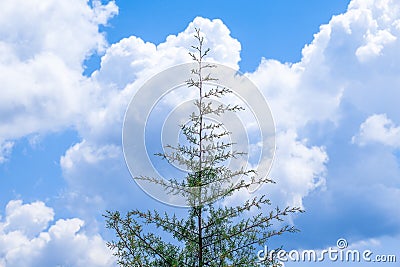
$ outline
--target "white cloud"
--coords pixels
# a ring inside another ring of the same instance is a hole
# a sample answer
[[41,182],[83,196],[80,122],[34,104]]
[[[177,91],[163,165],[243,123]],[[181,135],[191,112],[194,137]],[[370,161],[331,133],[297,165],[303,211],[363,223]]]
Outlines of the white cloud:
[[9,139],[18,138],[31,133],[55,130],[70,126],[74,121],[78,119],[81,112],[85,107],[81,105],[77,98],[84,101],[88,100],[89,96],[84,87],[85,82],[78,72],[70,69],[66,66],[64,61],[54,54],[41,54],[34,57],[36,59],[25,62],[20,61],[9,64],[0,65],[0,70],[3,74],[0,79],[3,87],[0,111],[2,123],[0,127],[0,136],[4,139]]
[[5,216],[0,222],[0,266],[4,266],[11,267],[16,266],[20,267],[37,266],[115,266],[115,262],[110,250],[106,246],[105,242],[98,234],[90,235],[85,232],[84,227],[84,221],[78,218],[66,219],[59,219],[53,225],[54,212],[52,208],[46,206],[45,203],[38,201],[28,204],[23,204],[21,200],[12,200],[7,204]]
[[[66,170],[76,170],[76,166],[74,166],[74,162],[73,158],[76,156],[81,157],[75,160],[77,161],[85,161],[91,164],[98,164],[102,161],[106,159],[115,158],[120,156],[121,152],[119,148],[111,145],[102,147],[97,149],[92,147],[85,142],[87,141],[83,141],[80,143],[74,145],[71,149],[67,151],[66,155],[61,158],[60,162],[62,167]],[[74,153],[78,151],[82,153]]]
[[83,62],[88,55],[105,48],[106,42],[103,34],[99,32],[98,27],[119,11],[113,0],[106,5],[101,5],[99,1],[93,1],[94,8],[89,7],[87,1],[83,0],[61,1],[44,0],[39,3],[34,1],[6,0],[0,2],[0,69],[0,82],[2,86],[0,102],[0,140],[13,140],[34,133],[61,130],[75,125],[86,111],[90,103],[92,88],[86,78],[82,76]]
[[98,24],[105,24],[107,20],[118,12],[118,9],[113,1],[104,6],[100,4],[100,1],[94,1],[93,8],[89,7],[86,0],[57,1],[45,0],[40,2],[19,0],[15,1],[7,0],[0,3],[0,24],[4,25],[0,30],[0,36],[1,44],[8,48],[14,58],[23,61],[34,60],[35,56],[44,53],[50,53],[58,56],[69,68],[82,69],[82,61],[92,50],[99,49],[103,49],[106,43],[104,36],[98,32]]
[[[264,93],[271,107],[277,127],[277,155],[271,175],[278,180],[278,187],[282,179],[282,195],[296,195],[291,203],[301,203],[301,199],[320,185],[323,185],[324,177],[330,170],[324,171],[330,152],[312,138],[328,138],[333,128],[343,131],[340,124],[345,120],[352,120],[353,112],[368,113],[386,113],[395,120],[399,120],[398,101],[400,94],[397,88],[400,83],[398,66],[400,44],[398,40],[400,35],[399,27],[400,7],[397,1],[368,1],[356,0],[351,2],[348,9],[345,13],[332,17],[329,23],[320,27],[320,31],[314,35],[314,39],[310,44],[305,46],[302,52],[303,56],[300,62],[292,64],[283,64],[277,61],[264,59],[256,71],[248,74]],[[398,146],[396,139],[398,129],[390,122],[380,120],[380,124],[374,123],[376,130],[373,136],[368,133],[360,133],[358,140],[363,143],[367,134],[369,139],[374,138],[382,142],[386,138],[385,143]],[[300,140],[305,137],[316,145],[310,146]],[[317,160],[309,161],[309,155],[314,155]],[[296,153],[297,147],[301,148],[304,153]],[[304,165],[310,167],[308,171],[304,171]]]
[[144,41],[138,37],[132,36],[125,38],[109,47],[101,60],[101,68],[92,75],[93,78],[108,87],[113,86],[120,89],[124,89],[126,85],[135,81],[139,78],[146,80],[158,72],[174,65],[191,61],[191,59],[188,54],[189,48],[196,43],[193,36],[195,27],[200,28],[205,39],[205,46],[210,47],[211,51],[207,59],[236,68],[240,59],[240,43],[235,39],[231,37],[229,29],[218,19],[211,20],[199,17],[197,17],[188,26],[184,31],[176,35],[169,35],[165,42],[158,44],[158,45]]
[[[216,62],[227,65],[233,68],[238,68],[238,63],[240,60],[240,54],[241,46],[238,40],[235,39],[230,36],[230,31],[226,25],[219,19],[215,19],[211,20],[197,17],[189,25],[185,30],[177,35],[171,35],[167,37],[166,41],[158,46],[159,49],[168,51],[173,47],[181,47],[188,48],[194,43],[193,36],[195,27],[201,30],[205,40],[204,46],[212,48],[208,56],[207,60]],[[167,55],[170,53],[164,53]]]
[[[15,200],[8,203],[6,207],[6,221],[2,228],[10,232],[17,230],[21,231],[25,235],[29,237],[35,236],[37,234],[41,231],[47,228],[49,221],[53,220],[54,214],[53,209],[46,207],[44,203],[39,201],[28,204],[23,205],[21,200]],[[25,224],[30,221],[29,225]]]
[[378,143],[382,144],[396,148],[400,148],[400,126],[396,126],[393,121],[387,118],[386,114],[374,114],[366,119],[360,126],[359,133],[352,137],[352,143],[355,143],[361,146],[371,143]]
[[366,41],[366,45],[359,47],[356,51],[356,55],[361,62],[363,62],[380,55],[385,45],[395,41],[397,38],[391,34],[388,30],[381,30],[374,34],[370,34],[370,33],[365,37]]
[[317,188],[325,189],[325,182],[326,169],[325,164],[328,160],[327,153],[323,147],[313,146],[309,146],[306,140],[299,140],[295,132],[291,131],[277,133],[277,147],[276,158],[271,173],[271,177],[277,182],[277,186],[270,188],[276,190],[273,194],[280,201],[286,201],[283,205],[293,205],[303,207],[302,199]]
[[8,157],[11,153],[14,143],[9,141],[3,142],[0,139],[0,164],[4,162],[8,159]]
[[69,185],[72,192],[76,190],[81,193],[83,198],[87,196],[92,196],[98,194],[103,195],[103,191],[107,188],[107,195],[113,192],[117,195],[119,194],[118,190],[119,186],[127,189],[128,187],[127,183],[132,181],[128,175],[123,158],[121,147],[114,145],[99,145],[83,141],[80,143],[76,144],[67,151],[65,155],[61,158],[60,162],[64,177]]

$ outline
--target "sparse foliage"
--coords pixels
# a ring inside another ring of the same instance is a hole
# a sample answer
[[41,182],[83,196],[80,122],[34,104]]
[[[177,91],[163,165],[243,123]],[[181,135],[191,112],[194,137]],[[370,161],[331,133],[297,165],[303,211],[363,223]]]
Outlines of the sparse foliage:
[[[167,180],[142,176],[135,179],[143,179],[161,185],[171,194],[179,194],[185,196],[189,205],[187,217],[183,218],[167,214],[159,214],[156,210],[143,212],[139,210],[132,210],[123,217],[118,211],[106,213],[107,227],[116,231],[117,240],[108,244],[118,258],[118,263],[122,266],[189,266],[194,267],[217,266],[272,266],[273,261],[266,259],[261,263],[257,257],[257,246],[264,246],[270,237],[287,232],[297,232],[295,228],[287,225],[275,230],[270,229],[274,221],[283,221],[283,217],[290,213],[301,212],[298,207],[281,209],[277,208],[266,213],[266,207],[270,207],[270,202],[265,196],[255,197],[236,207],[228,207],[221,205],[221,200],[242,189],[248,188],[256,183],[271,183],[267,177],[257,181],[255,171],[242,168],[233,171],[225,164],[227,160],[242,156],[243,152],[232,150],[233,143],[225,141],[231,132],[224,130],[222,123],[206,120],[210,114],[217,116],[227,112],[237,112],[243,110],[242,106],[221,104],[213,100],[232,93],[230,89],[217,86],[209,88],[204,84],[217,80],[206,71],[212,68],[216,68],[215,64],[205,63],[204,59],[210,50],[204,48],[204,39],[201,35],[200,30],[196,29],[195,37],[198,43],[189,54],[197,65],[186,82],[187,86],[198,90],[198,97],[194,102],[196,109],[189,117],[191,123],[179,126],[187,142],[176,146],[166,146],[168,152],[157,154],[171,163],[177,163],[190,170],[184,180],[173,179]],[[162,229],[165,235],[170,234],[174,241],[169,243],[149,229]]]

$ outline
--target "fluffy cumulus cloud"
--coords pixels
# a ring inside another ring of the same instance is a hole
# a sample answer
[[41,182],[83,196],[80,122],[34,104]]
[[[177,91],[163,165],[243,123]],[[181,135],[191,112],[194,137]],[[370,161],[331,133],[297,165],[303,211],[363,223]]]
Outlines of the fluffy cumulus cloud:
[[[362,125],[359,134],[352,140],[360,144],[369,141],[379,142],[396,147],[397,128],[394,123],[400,120],[396,102],[400,95],[396,87],[400,82],[398,74],[399,66],[396,62],[400,57],[396,51],[400,50],[399,35],[399,4],[395,1],[362,1],[354,0],[350,4],[346,13],[332,17],[329,23],[320,27],[320,31],[314,35],[314,40],[303,48],[301,61],[293,64],[283,64],[274,60],[263,59],[256,72],[248,74],[263,91],[271,106],[277,126],[277,155],[271,174],[279,181],[290,181],[289,184],[298,186],[289,187],[291,193],[300,196],[293,203],[301,204],[301,197],[325,184],[324,179],[329,176],[329,170],[325,166],[329,159],[334,163],[340,159],[328,156],[331,150],[337,152],[337,147],[345,147],[354,133],[347,133],[348,129],[358,127],[359,117],[365,116],[369,117]],[[332,144],[333,140],[344,134],[350,135],[345,143]],[[307,171],[295,164],[300,159],[313,171]],[[386,113],[393,121],[388,120],[384,115],[370,117],[372,113]],[[303,145],[303,149],[294,153],[296,147],[289,144]],[[313,146],[301,141],[304,136]],[[289,141],[286,137],[289,132],[294,133]],[[352,175],[350,171],[347,176],[351,179]]]
[[7,1],[0,2],[0,22],[2,26],[0,30],[0,80],[2,96],[0,100],[0,141],[5,144],[1,145],[2,149],[11,140],[33,133],[58,130],[73,126],[87,107],[92,87],[88,85],[86,78],[82,76],[83,62],[90,54],[103,50],[106,46],[106,41],[103,34],[99,33],[99,24],[105,24],[107,20],[118,12],[118,8],[112,1],[105,5],[101,5],[99,1],[94,1],[91,8],[85,0],[59,1],[46,0],[39,3],[34,1]]
[[[333,17],[329,23],[321,26],[312,43],[304,47],[302,61],[291,65],[285,65],[272,60],[263,60],[253,77],[271,101],[272,109],[277,113],[278,127],[283,123],[291,123],[295,126],[301,126],[313,121],[324,120],[337,121],[339,105],[346,101],[364,111],[370,112],[371,108],[381,109],[386,108],[393,108],[398,90],[394,90],[393,85],[399,82],[396,72],[399,67],[395,64],[399,43],[396,38],[399,34],[398,5],[395,1],[352,1],[347,12]],[[379,53],[371,52],[365,52],[364,56],[372,57],[370,62],[359,59],[359,50],[366,46],[373,46],[369,36],[382,36],[382,31],[391,36],[390,42],[383,41],[379,42]],[[281,119],[285,122],[279,122],[282,113],[286,115]],[[382,67],[386,66],[385,72]]]
[[358,144],[362,146],[371,143],[375,143],[382,144],[396,148],[400,148],[400,126],[396,126],[385,114],[376,114],[367,118],[360,126],[359,133],[352,138],[352,142]]
[[54,210],[46,205],[42,202],[38,201],[28,204],[23,204],[21,200],[12,200],[7,205],[5,211],[5,216],[0,221],[0,266],[8,267],[17,266],[21,267],[28,266],[115,266],[114,259],[101,236],[97,234],[90,235],[85,232],[84,227],[84,221],[78,218],[66,219],[60,219],[54,222]]
[[205,39],[205,46],[212,48],[207,60],[214,61],[236,68],[240,59],[240,51],[241,47],[239,42],[230,36],[230,32],[220,19],[209,20],[197,16],[184,31],[176,35],[171,35],[167,37],[166,41],[157,45],[149,42],[144,42],[140,37],[132,36],[121,40],[117,43],[111,45],[107,50],[101,61],[101,68],[92,75],[94,79],[107,86],[121,89],[125,88],[127,84],[132,83],[140,78],[147,79],[158,72],[174,65],[181,63],[185,63],[191,60],[188,54],[188,48],[195,44],[193,36],[195,27],[200,28]]
[[[54,214],[53,210],[45,206],[44,202],[35,202],[28,204],[22,205],[22,201],[18,200],[19,201],[10,201],[6,207],[6,218],[3,228],[11,232],[16,230],[21,231],[26,235],[31,237],[36,235],[39,232],[47,228],[49,221],[53,220]],[[25,222],[30,222],[29,226]]]
[[325,164],[328,160],[328,157],[324,147],[314,146],[309,146],[306,140],[299,140],[295,132],[289,130],[286,132],[279,132],[277,139],[278,148],[276,157],[277,157],[272,170],[272,176],[278,183],[276,195],[278,195],[286,201],[285,205],[302,205],[302,200],[310,192],[318,188],[324,189],[326,170]]

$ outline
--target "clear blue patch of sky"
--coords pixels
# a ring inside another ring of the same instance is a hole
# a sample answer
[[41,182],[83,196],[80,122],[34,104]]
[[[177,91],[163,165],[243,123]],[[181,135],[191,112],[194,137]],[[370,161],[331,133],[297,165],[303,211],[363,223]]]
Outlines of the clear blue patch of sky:
[[[0,186],[1,190],[0,199],[0,207],[4,207],[10,200],[23,198],[24,202],[28,202],[38,200],[46,200],[56,196],[65,184],[62,174],[60,164],[60,158],[65,154],[66,150],[78,141],[78,137],[76,132],[72,130],[68,130],[63,132],[49,133],[38,137],[30,136],[16,141],[11,154],[9,160],[0,165]],[[33,139],[37,141],[32,144]]]

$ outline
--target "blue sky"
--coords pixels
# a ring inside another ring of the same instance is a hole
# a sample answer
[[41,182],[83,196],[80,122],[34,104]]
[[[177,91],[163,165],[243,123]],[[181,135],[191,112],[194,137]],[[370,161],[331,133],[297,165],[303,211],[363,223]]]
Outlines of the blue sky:
[[[104,244],[112,235],[105,230],[102,215],[106,209],[154,208],[180,213],[184,210],[161,204],[142,192],[131,178],[124,161],[121,143],[122,122],[129,101],[143,83],[155,74],[169,67],[188,61],[187,48],[191,43],[194,26],[201,27],[211,49],[211,60],[239,69],[257,85],[269,103],[276,125],[277,151],[271,174],[278,184],[261,188],[257,193],[267,194],[276,204],[302,206],[307,212],[290,220],[302,231],[294,235],[286,235],[271,242],[289,249],[322,249],[335,246],[337,238],[346,238],[351,248],[372,250],[383,255],[396,253],[399,261],[400,214],[398,205],[400,198],[400,113],[398,107],[399,93],[400,5],[394,0],[313,1],[305,0],[232,2],[228,1],[204,1],[198,4],[184,4],[180,1],[59,1],[45,0],[39,2],[5,0],[0,5],[0,187],[0,266],[115,266],[115,261]],[[232,202],[245,200],[249,195],[239,194]],[[287,266],[309,266],[309,263],[288,263]],[[314,265],[326,266],[328,262]]]
[[313,34],[317,32],[321,24],[329,22],[332,15],[339,14],[345,11],[349,2],[342,0],[325,3],[317,0],[305,1],[260,1],[238,2],[233,4],[229,1],[224,0],[216,2],[205,1],[200,4],[188,4],[182,5],[181,1],[117,1],[120,10],[118,15],[110,20],[111,27],[103,28],[107,33],[107,38],[111,44],[118,41],[122,38],[133,35],[138,36],[145,41],[157,44],[163,42],[168,35],[178,33],[184,30],[189,23],[197,16],[201,16],[211,19],[220,18],[231,31],[231,36],[239,40],[242,46],[240,66],[242,71],[253,71],[259,64],[261,57],[277,59],[282,62],[298,62],[301,58],[301,51],[305,44],[311,42],[313,38]]

